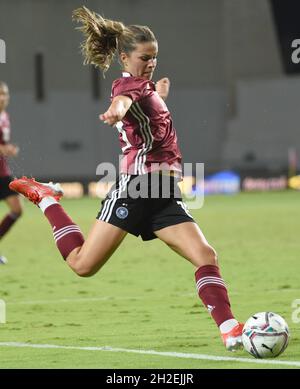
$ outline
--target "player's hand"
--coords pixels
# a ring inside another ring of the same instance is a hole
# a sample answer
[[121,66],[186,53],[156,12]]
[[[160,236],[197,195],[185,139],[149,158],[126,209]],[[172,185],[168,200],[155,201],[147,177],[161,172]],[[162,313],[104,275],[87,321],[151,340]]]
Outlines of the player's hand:
[[13,152],[15,152],[14,156],[17,156],[18,155],[20,150],[18,146],[14,145],[15,151]]
[[112,126],[116,125],[117,122],[121,121],[126,113],[130,107],[132,103],[132,101],[129,97],[120,95],[115,97],[114,97],[112,102],[110,106],[106,112],[102,114],[99,115],[100,120],[101,120],[106,124]]
[[166,77],[163,78],[156,82],[156,90],[161,98],[166,99],[169,93],[170,85],[170,80]]
[[16,146],[12,144],[7,144],[9,145],[5,145],[5,146],[2,152],[3,152],[3,155],[7,157],[13,157],[17,156],[18,152],[19,152],[19,148]]
[[100,120],[101,120],[106,124],[111,125],[109,126],[114,126],[120,119],[120,115],[115,110],[109,109],[104,113],[99,115]]

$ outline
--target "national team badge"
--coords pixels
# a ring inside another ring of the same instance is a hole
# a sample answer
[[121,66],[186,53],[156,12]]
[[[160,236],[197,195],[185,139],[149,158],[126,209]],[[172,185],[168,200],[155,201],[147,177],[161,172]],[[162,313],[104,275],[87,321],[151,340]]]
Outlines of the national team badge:
[[116,209],[116,216],[121,219],[125,219],[128,215],[128,209],[122,206]]

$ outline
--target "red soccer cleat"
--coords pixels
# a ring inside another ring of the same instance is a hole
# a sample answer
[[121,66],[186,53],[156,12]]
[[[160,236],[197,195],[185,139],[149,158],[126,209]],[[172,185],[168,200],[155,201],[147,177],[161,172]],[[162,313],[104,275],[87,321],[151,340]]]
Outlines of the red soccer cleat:
[[232,330],[224,334],[221,334],[222,339],[225,346],[227,350],[231,351],[235,351],[239,349],[243,348],[242,339],[242,332],[244,325],[245,324],[240,323],[239,324],[235,326]]
[[45,197],[53,197],[58,202],[63,195],[63,191],[61,187],[58,183],[54,185],[52,182],[48,183],[41,183],[37,182],[34,178],[28,178],[24,176],[19,179],[14,179],[9,185],[10,189],[17,192],[21,194],[35,204],[37,204]]

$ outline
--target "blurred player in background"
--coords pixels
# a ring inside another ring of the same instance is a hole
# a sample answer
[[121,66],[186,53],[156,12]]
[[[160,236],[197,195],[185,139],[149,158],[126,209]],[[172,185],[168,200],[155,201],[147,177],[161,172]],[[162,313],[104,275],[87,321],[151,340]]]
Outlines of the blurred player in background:
[[[16,157],[19,151],[18,147],[10,143],[10,125],[9,116],[6,111],[9,101],[9,90],[7,84],[0,80],[0,200],[5,200],[10,212],[4,217],[0,223],[0,240],[6,234],[22,214],[22,204],[20,200],[20,196],[9,188],[9,183],[12,181],[11,172],[7,162],[7,158]],[[3,264],[7,262],[6,258],[0,254],[0,264]]]
[[[233,350],[241,346],[242,325],[233,317],[225,283],[220,274],[215,250],[211,247],[183,203],[177,183],[181,178],[181,156],[177,143],[177,138],[170,113],[163,100],[168,96],[169,82],[166,77],[155,84],[151,81],[157,62],[158,44],[153,32],[146,26],[125,26],[123,23],[105,19],[83,7],[74,12],[74,18],[83,24],[81,28],[86,38],[83,47],[85,63],[94,64],[105,72],[110,66],[114,56],[118,53],[123,72],[121,77],[113,82],[111,104],[106,112],[100,115],[100,119],[110,126],[117,126],[122,150],[124,157],[121,163],[120,176],[115,185],[102,203],[102,207],[88,237],[85,242],[78,226],[72,221],[57,201],[63,195],[58,184],[41,184],[25,177],[18,179],[11,183],[11,188],[23,194],[30,200],[38,205],[48,219],[52,227],[55,241],[63,257],[71,268],[80,276],[91,276],[101,268],[119,246],[128,232],[145,240],[159,238],[180,255],[192,263],[196,269],[195,276],[199,296],[217,324],[221,332],[222,339],[227,349]],[[133,180],[141,177],[140,186],[146,186],[146,190],[152,189],[148,179],[150,174],[159,178],[159,189],[163,190],[163,177],[168,176],[171,191],[168,198],[160,197],[136,198],[126,192]]]

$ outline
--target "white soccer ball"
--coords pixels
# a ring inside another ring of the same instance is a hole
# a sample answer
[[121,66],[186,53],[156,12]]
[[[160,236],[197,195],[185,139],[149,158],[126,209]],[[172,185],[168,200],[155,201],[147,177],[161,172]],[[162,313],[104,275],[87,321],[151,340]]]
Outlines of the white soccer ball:
[[8,260],[7,262],[7,258],[1,255],[0,256],[0,264],[7,264]]
[[259,312],[250,317],[246,322],[243,329],[242,340],[245,350],[256,358],[274,358],[281,354],[287,347],[289,340],[289,329],[285,320],[278,314],[271,312]]

